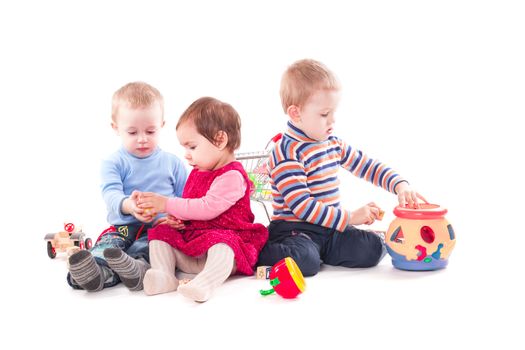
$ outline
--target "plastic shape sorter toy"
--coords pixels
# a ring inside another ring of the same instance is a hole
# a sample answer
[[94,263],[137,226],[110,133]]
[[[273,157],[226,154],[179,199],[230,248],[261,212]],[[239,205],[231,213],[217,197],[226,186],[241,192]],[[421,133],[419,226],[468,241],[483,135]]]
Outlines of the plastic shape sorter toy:
[[448,263],[448,259],[455,245],[456,240],[454,231],[451,224],[444,217],[448,210],[434,204],[423,203],[416,209],[397,207],[393,210],[396,217],[391,223],[386,234],[386,244],[387,250],[391,257],[393,266],[402,270],[418,271],[435,270],[445,268]]

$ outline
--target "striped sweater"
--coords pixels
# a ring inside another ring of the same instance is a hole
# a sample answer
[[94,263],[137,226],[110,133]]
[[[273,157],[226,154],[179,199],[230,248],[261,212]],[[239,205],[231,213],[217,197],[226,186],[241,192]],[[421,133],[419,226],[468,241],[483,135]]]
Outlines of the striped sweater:
[[272,220],[303,221],[340,231],[344,231],[349,222],[349,213],[340,207],[339,180],[337,176],[338,168],[342,167],[353,174],[387,190],[393,193],[396,185],[405,180],[384,164],[368,157],[361,151],[353,148],[337,137],[331,136],[326,140],[321,142],[311,139],[289,121],[288,129],[281,139],[276,144],[269,158],[268,167],[272,189],[273,205],[273,213]]

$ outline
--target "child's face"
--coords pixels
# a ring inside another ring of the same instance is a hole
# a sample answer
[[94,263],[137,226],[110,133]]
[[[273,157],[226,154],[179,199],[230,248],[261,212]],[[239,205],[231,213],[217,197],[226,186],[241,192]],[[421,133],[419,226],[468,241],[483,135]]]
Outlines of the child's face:
[[195,167],[200,170],[216,170],[224,165],[222,161],[224,158],[225,154],[229,152],[226,148],[219,147],[212,143],[206,138],[203,135],[199,134],[193,122],[187,121],[177,127],[177,136],[180,143],[185,148],[185,158],[192,167]]
[[116,121],[111,124],[113,128],[121,138],[123,145],[128,152],[137,157],[144,158],[152,154],[159,142],[160,131],[164,124],[161,107],[157,102],[152,105],[144,108],[131,108],[127,105],[120,105]]
[[332,134],[335,121],[335,117],[334,114],[339,103],[340,95],[339,91],[333,90],[319,90],[310,97],[302,107],[297,107],[297,113],[289,113],[293,124],[303,131],[309,138],[319,141],[324,141]]

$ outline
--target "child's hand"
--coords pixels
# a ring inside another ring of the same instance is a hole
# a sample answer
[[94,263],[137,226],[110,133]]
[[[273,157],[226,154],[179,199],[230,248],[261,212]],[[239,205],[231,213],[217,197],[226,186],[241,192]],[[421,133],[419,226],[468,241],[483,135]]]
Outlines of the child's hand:
[[158,219],[156,223],[155,222],[155,226],[161,224],[166,224],[173,228],[177,230],[181,230],[185,229],[185,225],[183,221],[174,217],[175,216],[168,215],[168,216]]
[[137,201],[140,196],[141,196],[142,192],[135,190],[131,193],[131,196],[129,198],[135,202],[135,205]]
[[419,208],[419,203],[418,199],[420,199],[427,204],[429,202],[420,194],[410,187],[410,185],[406,182],[400,182],[395,188],[395,192],[397,193],[399,205],[401,207],[415,208]]
[[150,192],[141,192],[137,200],[137,205],[139,209],[150,211],[156,214],[159,213],[164,213],[166,210],[166,206],[168,199],[168,197],[156,193]]
[[136,213],[132,215],[134,215],[136,219],[142,222],[147,223],[152,222],[155,217],[155,215],[151,215],[149,214],[145,215],[138,213]]
[[168,214],[166,223],[172,227],[173,228],[179,230],[184,230],[185,228],[185,226],[184,221],[181,220],[174,217]]
[[354,225],[359,225],[364,224],[369,225],[373,223],[376,219],[380,219],[381,214],[382,210],[374,203],[372,202],[358,209],[351,212],[350,215],[350,220],[349,224]]
[[137,191],[133,191],[130,197],[125,199],[122,204],[122,211],[127,214],[133,215],[139,221],[148,223],[152,221],[157,214],[150,210],[146,210],[138,207],[137,203],[138,199],[141,195],[141,192]]

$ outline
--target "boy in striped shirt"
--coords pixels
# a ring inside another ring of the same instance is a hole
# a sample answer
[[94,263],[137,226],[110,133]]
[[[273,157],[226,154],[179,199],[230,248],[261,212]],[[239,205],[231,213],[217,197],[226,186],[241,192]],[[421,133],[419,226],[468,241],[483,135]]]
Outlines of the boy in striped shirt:
[[315,275],[319,271],[321,263],[337,266],[354,267],[369,267],[377,265],[385,253],[384,243],[376,233],[354,227],[354,225],[371,224],[379,217],[381,210],[375,203],[369,203],[351,212],[341,208],[339,201],[339,182],[336,171],[341,167],[360,177],[397,195],[400,206],[418,207],[418,199],[427,201],[409,186],[408,182],[384,164],[368,157],[361,151],[354,148],[332,134],[335,120],[334,116],[339,100],[340,85],[334,74],[322,63],[312,60],[300,60],[291,65],[283,74],[280,92],[283,109],[289,117],[288,127],[281,140],[277,142],[270,156],[268,165],[271,178],[273,201],[273,215],[269,228],[270,238],[260,255],[258,265],[271,265],[288,256],[294,259],[305,276]]

